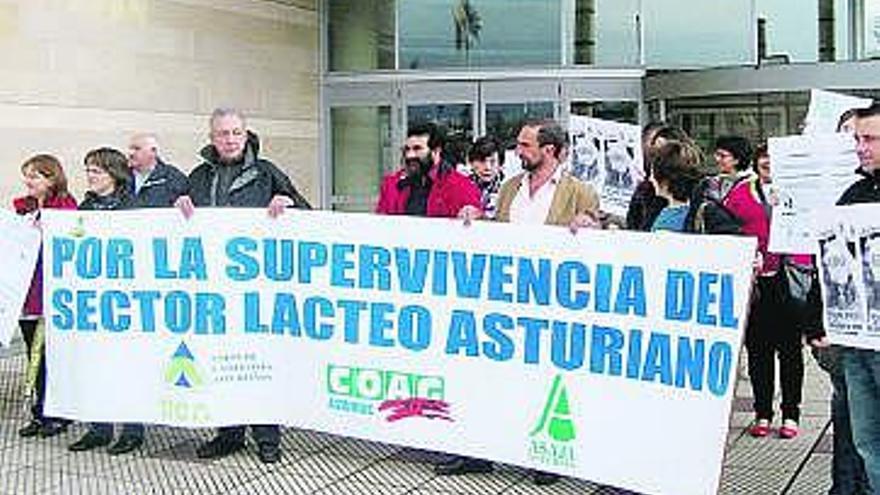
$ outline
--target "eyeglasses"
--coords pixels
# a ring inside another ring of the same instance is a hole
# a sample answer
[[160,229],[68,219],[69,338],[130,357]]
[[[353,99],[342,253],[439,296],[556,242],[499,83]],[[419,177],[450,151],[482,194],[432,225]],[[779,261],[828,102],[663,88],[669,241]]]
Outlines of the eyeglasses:
[[85,173],[89,175],[107,175],[108,173],[107,171],[99,167],[86,167],[85,169]]

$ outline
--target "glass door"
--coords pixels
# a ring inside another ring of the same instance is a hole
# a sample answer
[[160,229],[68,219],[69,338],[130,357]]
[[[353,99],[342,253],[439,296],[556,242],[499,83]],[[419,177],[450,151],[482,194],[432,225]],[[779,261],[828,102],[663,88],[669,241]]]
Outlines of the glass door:
[[499,141],[505,149],[503,160],[503,172],[505,177],[511,177],[522,169],[515,153],[516,139],[523,122],[534,119],[550,119],[559,117],[559,81],[551,79],[541,79],[524,81],[486,81],[481,86],[483,125],[483,134]]
[[[466,152],[478,129],[478,82],[443,82],[441,83],[405,83],[402,89],[403,106],[405,110],[405,127],[421,122],[430,122],[439,126],[446,132],[445,159],[458,168],[462,168],[466,160]],[[402,138],[406,136],[406,128],[401,131]]]
[[373,211],[382,176],[394,166],[397,155],[393,137],[393,116],[395,107],[393,85],[387,84],[341,86],[325,89],[325,100],[329,103],[324,110],[324,118],[329,124],[322,136],[322,143],[329,166],[322,167],[324,190],[324,205],[336,211],[364,212]]

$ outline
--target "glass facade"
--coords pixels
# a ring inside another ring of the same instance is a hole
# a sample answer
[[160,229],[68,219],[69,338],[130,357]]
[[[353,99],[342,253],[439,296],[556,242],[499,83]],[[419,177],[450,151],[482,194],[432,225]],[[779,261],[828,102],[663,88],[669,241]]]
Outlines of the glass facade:
[[366,71],[395,68],[395,0],[372,0],[340,1],[327,1],[327,44],[328,70],[333,71]]
[[446,143],[444,150],[446,154],[445,159],[451,163],[456,164],[464,163],[466,150],[474,136],[473,108],[472,104],[441,104],[412,105],[407,108],[407,120],[408,126],[422,122],[430,122],[436,124],[445,131]]
[[400,69],[508,66],[544,66],[561,64],[562,28],[561,0],[419,0],[398,2]]
[[[636,124],[663,118],[689,132],[708,153],[718,135],[741,134],[757,144],[768,137],[798,133],[808,105],[808,89],[769,68],[759,71],[771,79],[768,83],[742,83],[739,77],[757,66],[880,59],[880,2],[874,0],[558,0],[326,0],[321,3],[325,30],[324,104],[330,131],[324,154],[330,170],[324,192],[335,210],[366,211],[372,208],[382,174],[399,165],[399,147],[409,123],[428,120],[443,125],[448,132],[447,160],[460,164],[473,137],[484,134],[496,137],[510,148],[523,119],[580,115]],[[657,92],[646,89],[643,76],[696,68],[742,67],[697,73],[689,88],[666,87]],[[693,86],[700,80],[713,88],[704,92]]]
[[364,106],[332,108],[330,114],[331,123],[332,197],[332,208],[341,211],[372,211],[382,176],[396,163],[397,149],[391,142],[391,107],[383,106],[372,107]]
[[[819,60],[819,0],[757,0],[756,5],[759,22],[764,31],[762,35],[766,41],[762,48],[761,59],[781,62],[815,62]],[[833,23],[833,11],[829,14],[827,7],[830,2],[823,1],[827,17],[822,26],[827,31],[829,19]],[[830,60],[834,60],[834,56],[826,52],[825,56],[831,56]],[[833,48],[833,34],[829,41]]]
[[513,148],[516,144],[516,138],[523,122],[532,119],[554,118],[554,102],[526,102],[524,103],[503,103],[487,104],[485,113],[486,129],[486,135],[491,136],[499,140],[505,148]]
[[[666,101],[667,120],[671,123],[680,126],[694,138],[710,159],[713,145],[716,138],[723,135],[741,135],[748,139],[755,145],[766,142],[766,138],[800,134],[809,103],[809,91],[794,91],[792,92],[758,93],[738,95],[675,99]],[[843,90],[839,92],[880,100],[880,90]]]
[[872,0],[599,0],[361,0],[327,0],[329,71],[365,71],[395,69],[430,69],[586,65],[602,67],[643,67],[663,69],[749,65],[757,63],[785,63],[850,60],[880,56],[880,5]]
[[860,36],[862,43],[862,55],[866,58],[880,58],[880,2],[873,0],[863,0],[857,22],[859,26],[859,31],[863,34]]
[[641,64],[639,51],[640,37],[639,0],[589,0],[594,9],[591,21],[593,27],[591,31],[594,35],[591,45],[594,56],[585,63],[601,66],[635,66]]
[[607,101],[591,102],[577,101],[570,104],[570,113],[573,115],[581,115],[601,119],[633,124],[639,124],[639,106],[637,102],[627,101]]

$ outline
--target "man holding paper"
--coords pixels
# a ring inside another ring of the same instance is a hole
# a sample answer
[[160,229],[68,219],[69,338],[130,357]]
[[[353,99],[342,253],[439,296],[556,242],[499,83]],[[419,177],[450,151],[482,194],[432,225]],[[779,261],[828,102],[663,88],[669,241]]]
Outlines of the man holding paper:
[[[850,410],[852,433],[857,450],[863,459],[870,483],[875,489],[880,486],[880,352],[874,350],[849,347],[843,349],[842,360],[845,376]],[[856,111],[855,137],[858,157],[861,165],[857,172],[862,178],[847,189],[838,201],[838,205],[880,202],[880,103],[875,102],[872,106]]]

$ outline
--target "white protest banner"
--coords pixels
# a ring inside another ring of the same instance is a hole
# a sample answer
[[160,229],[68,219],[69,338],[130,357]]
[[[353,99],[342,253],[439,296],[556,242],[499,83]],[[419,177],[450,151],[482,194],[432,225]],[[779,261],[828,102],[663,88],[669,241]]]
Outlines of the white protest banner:
[[467,228],[455,220],[294,211],[272,221],[262,210],[204,209],[187,222],[175,211],[45,212],[48,367],[47,414],[91,421],[130,421],[191,426],[239,424],[283,424],[380,441],[492,459],[583,478],[648,493],[684,495],[716,493],[750,288],[754,238],[586,231],[573,235],[565,228],[479,222]]
[[39,229],[34,226],[31,218],[19,216],[9,210],[0,210],[0,232],[4,232],[0,239],[0,250],[5,258],[4,269],[0,271],[0,346],[8,346],[18,327],[18,320],[30,287],[40,249],[41,235]]
[[875,221],[880,207],[868,204],[832,208],[817,217],[817,237],[819,249],[819,265],[824,307],[824,325],[829,338],[832,343],[854,347],[880,350],[880,222]]
[[806,136],[791,136],[768,139],[768,147],[771,163],[772,181],[777,200],[773,208],[769,244],[769,251],[779,253],[816,253],[814,214],[832,207],[848,187],[858,179],[854,171],[860,166],[855,150],[855,142],[851,135],[839,133]]
[[834,133],[838,131],[837,127],[841,116],[848,110],[858,108],[865,108],[871,105],[872,101],[870,98],[863,98],[817,89],[812,89],[810,102],[804,125],[803,133],[807,135],[825,133]]
[[641,131],[639,126],[574,115],[569,120],[569,130],[571,146],[570,165],[572,174],[595,188],[600,197],[601,210],[625,217],[635,187],[644,179],[644,173],[641,143]]

